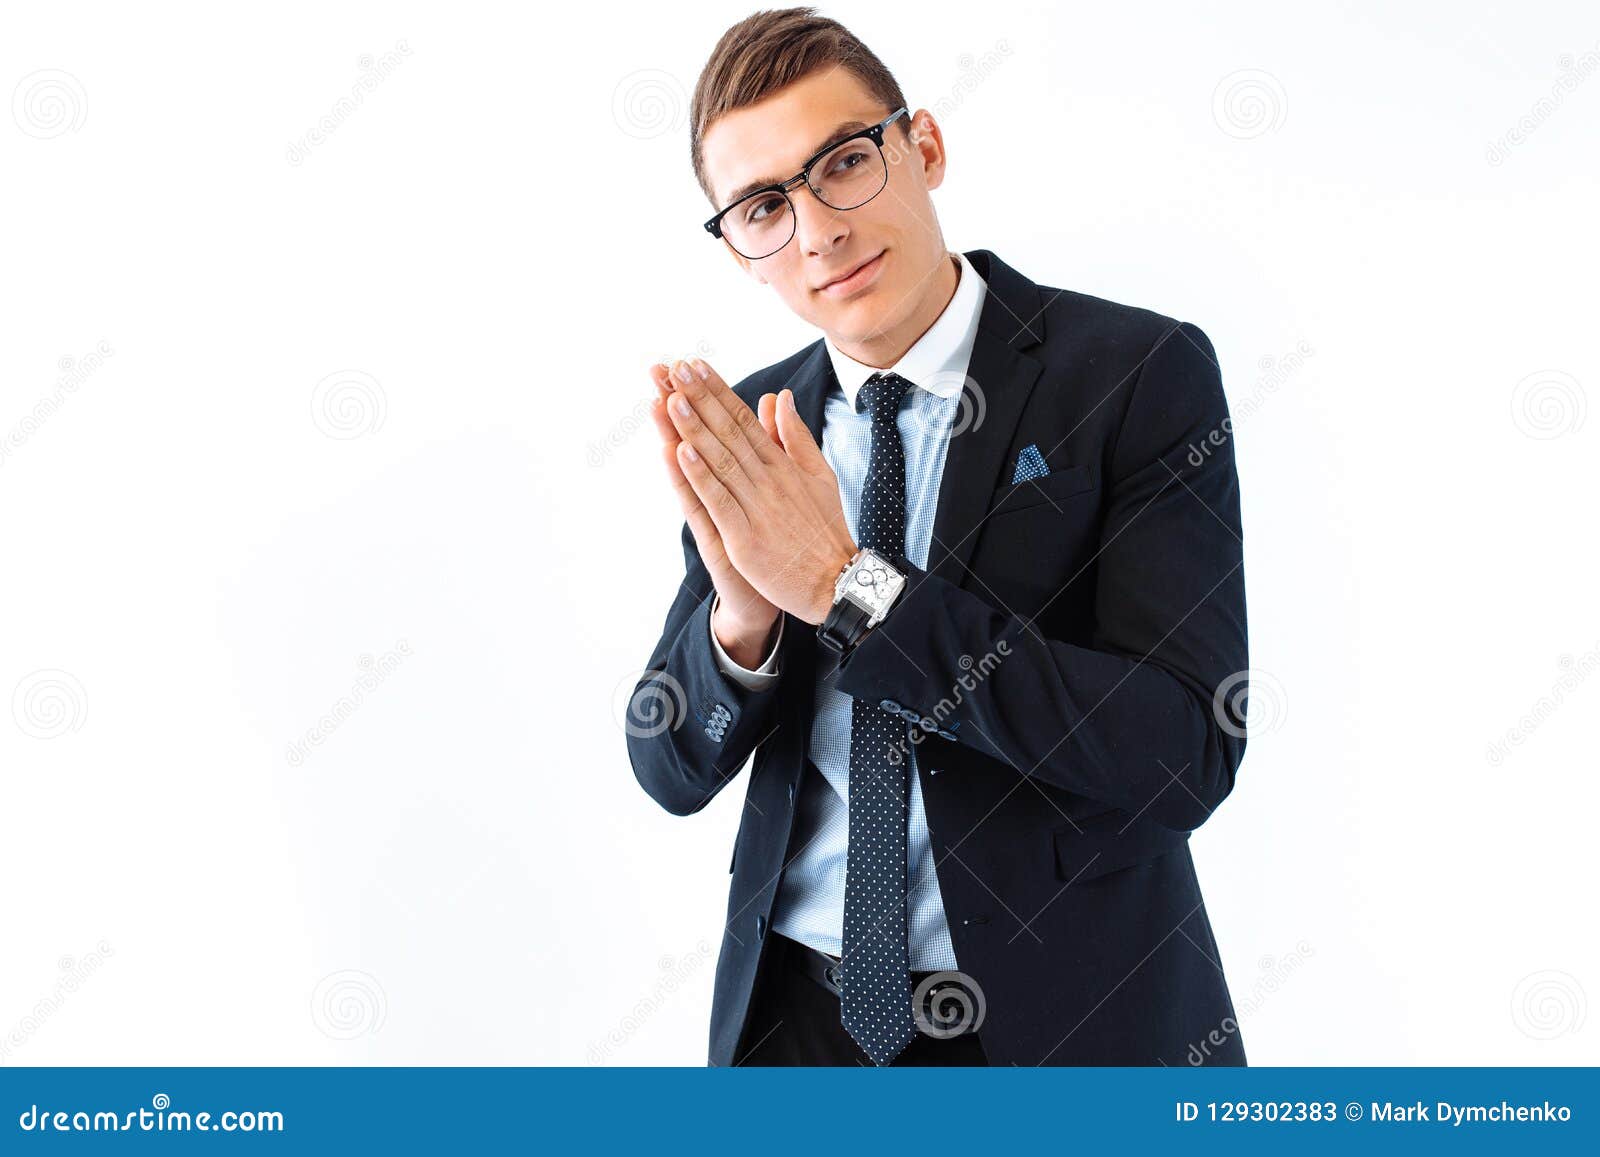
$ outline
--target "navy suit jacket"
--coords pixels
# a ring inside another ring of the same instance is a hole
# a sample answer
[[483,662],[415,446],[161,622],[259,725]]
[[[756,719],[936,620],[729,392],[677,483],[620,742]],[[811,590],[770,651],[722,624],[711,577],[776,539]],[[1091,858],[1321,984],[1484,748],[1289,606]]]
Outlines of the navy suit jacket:
[[[838,689],[932,725],[911,728],[943,904],[959,966],[982,990],[986,1011],[979,1038],[992,1065],[1245,1064],[1244,1047],[1186,840],[1230,793],[1246,745],[1242,707],[1248,663],[1241,521],[1229,416],[1212,345],[1197,326],[1074,292],[1039,286],[984,249],[967,254],[988,285],[960,415],[947,452],[926,572],[909,564],[909,585],[888,616],[840,665]],[[806,760],[819,644],[813,627],[795,618],[784,626],[779,684],[757,693],[742,688],[717,667],[708,633],[713,587],[685,524],[686,571],[633,702],[665,706],[671,725],[628,728],[631,765],[643,790],[672,814],[696,813],[751,763],[714,989],[708,1063],[734,1065],[773,1026],[747,1023],[751,994],[794,824],[794,802]],[[837,384],[821,339],[734,387],[748,404],[787,385],[820,444],[824,398]],[[1012,484],[1019,453],[1032,442],[1044,456],[1049,475]]]

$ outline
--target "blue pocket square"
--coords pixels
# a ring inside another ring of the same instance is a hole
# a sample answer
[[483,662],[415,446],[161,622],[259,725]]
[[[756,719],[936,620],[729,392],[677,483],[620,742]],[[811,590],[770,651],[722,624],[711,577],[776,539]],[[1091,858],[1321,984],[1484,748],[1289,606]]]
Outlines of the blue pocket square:
[[1012,480],[1013,484],[1048,475],[1050,470],[1036,444],[1030,443],[1019,453]]

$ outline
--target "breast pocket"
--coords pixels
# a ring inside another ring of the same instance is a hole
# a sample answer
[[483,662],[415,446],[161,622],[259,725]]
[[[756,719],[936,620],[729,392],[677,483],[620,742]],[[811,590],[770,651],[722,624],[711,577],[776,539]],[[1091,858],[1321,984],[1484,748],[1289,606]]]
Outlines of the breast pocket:
[[1070,826],[1054,830],[1051,835],[1056,878],[1075,884],[1082,884],[1158,858],[1182,847],[1188,839],[1188,832],[1164,828],[1147,820],[1128,817],[1123,811],[1113,811],[1081,820]]
[[1096,573],[1093,565],[1102,517],[1098,465],[1053,464],[1049,475],[999,487],[992,494],[979,543],[971,561],[974,589],[1010,613],[1027,617],[1048,615],[1040,627],[1057,632],[1056,637],[1078,642],[1089,624]]
[[1096,490],[1096,481],[1092,467],[1085,465],[1056,467],[1046,476],[1001,486],[994,491],[989,504],[989,517],[994,518],[1038,507],[1061,509],[1067,504],[1081,502],[1081,496]]

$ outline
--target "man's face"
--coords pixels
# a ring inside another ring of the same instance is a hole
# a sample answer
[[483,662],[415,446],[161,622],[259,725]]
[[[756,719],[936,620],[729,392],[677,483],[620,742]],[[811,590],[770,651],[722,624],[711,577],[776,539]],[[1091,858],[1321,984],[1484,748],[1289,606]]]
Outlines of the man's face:
[[[942,140],[930,114],[920,110],[911,126],[916,143],[906,140],[907,117],[888,128],[883,142],[889,180],[882,192],[866,204],[846,212],[828,207],[801,184],[788,192],[795,209],[795,236],[780,252],[752,261],[727,248],[751,275],[774,288],[794,313],[823,330],[839,344],[867,344],[913,316],[947,253],[929,195],[942,181],[944,162]],[[824,68],[753,105],[725,115],[712,124],[702,140],[704,168],[719,210],[743,187],[789,179],[820,148],[855,130],[839,128],[853,121],[859,129],[877,124],[895,110],[883,107],[853,75],[840,68]]]

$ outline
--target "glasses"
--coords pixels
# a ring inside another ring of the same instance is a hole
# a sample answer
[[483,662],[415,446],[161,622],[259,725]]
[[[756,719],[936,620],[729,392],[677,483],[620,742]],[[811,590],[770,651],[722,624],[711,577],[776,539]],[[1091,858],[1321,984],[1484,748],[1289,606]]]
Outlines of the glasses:
[[874,199],[887,185],[888,170],[882,147],[885,130],[908,111],[903,106],[878,124],[828,146],[808,160],[802,170],[792,178],[754,190],[727,207],[703,225],[712,236],[723,239],[744,258],[755,260],[771,256],[786,246],[796,232],[796,211],[787,191],[803,182],[822,204],[837,210],[855,209]]

